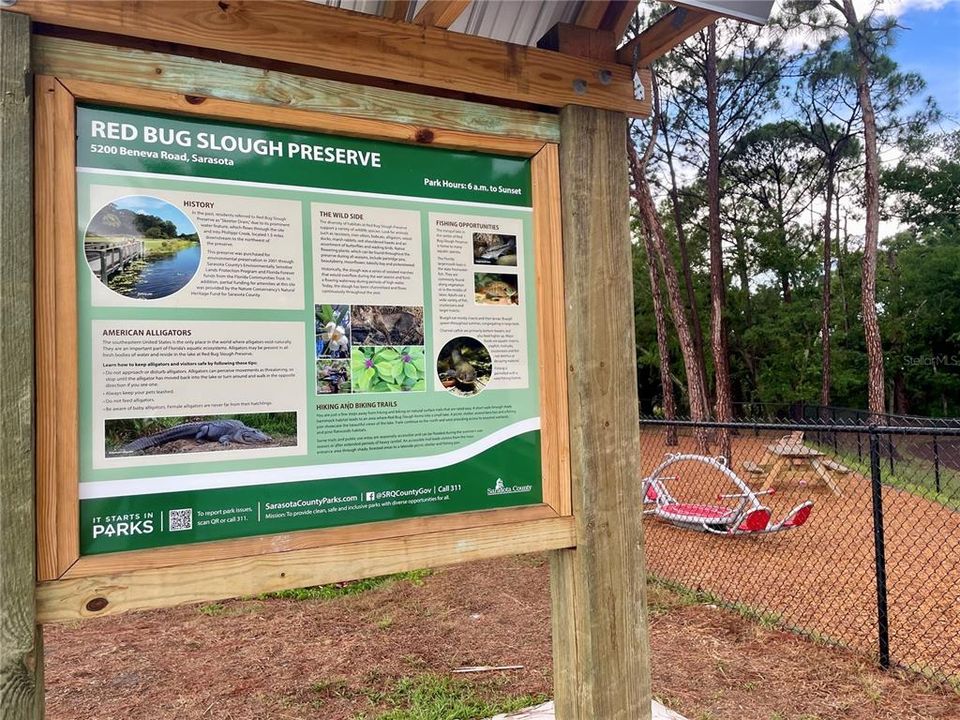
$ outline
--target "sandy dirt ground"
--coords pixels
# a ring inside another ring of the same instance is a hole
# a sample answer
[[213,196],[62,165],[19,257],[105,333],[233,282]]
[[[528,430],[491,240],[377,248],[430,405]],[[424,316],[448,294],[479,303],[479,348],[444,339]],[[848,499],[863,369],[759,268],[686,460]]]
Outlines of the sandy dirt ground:
[[[681,529],[647,518],[647,568],[655,575],[715,594],[726,601],[742,603],[786,625],[806,630],[815,637],[834,640],[870,655],[877,655],[877,596],[870,480],[857,473],[833,474],[843,494],[835,497],[808,471],[798,469],[781,482],[777,494],[763,498],[777,520],[808,497],[816,503],[807,525],[794,531],[758,537],[725,538]],[[939,676],[960,681],[960,513],[932,501],[892,487],[883,487],[882,497],[887,568],[891,655],[894,662]],[[716,495],[733,491],[718,472],[692,463],[673,467],[669,473],[678,477],[669,484],[674,496],[688,502],[717,503]],[[743,461],[759,462],[773,437],[749,433],[733,439],[733,468],[756,489],[764,480],[743,471]],[[679,447],[665,447],[663,430],[647,428],[641,432],[641,459],[645,475],[669,452],[694,452],[693,438],[681,436]]]
[[[531,555],[474,563],[436,571],[419,585],[403,580],[360,594],[329,600],[244,600],[124,615],[45,629],[48,717],[52,720],[236,720],[306,718],[320,720],[374,719],[390,707],[386,697],[401,679],[433,673],[448,677],[453,669],[467,665],[523,665],[521,670],[460,676],[491,698],[530,694],[551,695],[552,685],[548,563],[543,555]],[[795,635],[767,628],[730,611],[699,604],[656,585],[649,590],[653,685],[659,699],[691,720],[955,720],[960,719],[960,696],[939,686],[894,672],[885,673],[852,652],[812,643]]]

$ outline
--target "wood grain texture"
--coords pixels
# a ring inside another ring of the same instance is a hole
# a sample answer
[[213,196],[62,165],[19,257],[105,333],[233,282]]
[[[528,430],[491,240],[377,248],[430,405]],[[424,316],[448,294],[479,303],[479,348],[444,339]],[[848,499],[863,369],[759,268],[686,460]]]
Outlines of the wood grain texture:
[[412,0],[384,0],[382,15],[395,20],[405,20],[412,4]]
[[0,547],[0,715],[11,720],[24,720],[43,717],[42,644],[36,625],[33,587],[35,583],[35,500],[33,434],[34,385],[33,380],[33,258],[32,161],[32,83],[30,73],[30,23],[27,17],[0,17],[0,410]]
[[618,44],[621,42],[630,24],[637,12],[638,0],[627,0],[615,3],[616,7],[611,9],[605,18],[604,28],[613,32]]
[[54,78],[39,75],[36,82],[35,185],[36,270],[35,279],[36,326],[36,404],[38,579],[46,580],[61,576],[79,557],[78,479],[78,395],[75,246],[76,234],[75,135],[74,97]]
[[635,358],[631,246],[628,222],[628,185],[625,152],[626,125],[624,115],[574,106],[562,110],[560,157],[563,238],[565,272],[571,467],[578,548],[556,554],[551,563],[552,577],[555,683],[558,720],[636,720],[650,717],[650,675],[646,612],[638,426],[635,373],[623,369],[632,367]]
[[247,557],[272,553],[280,553],[417,535],[465,530],[473,528],[499,526],[503,532],[507,532],[502,526],[557,517],[557,513],[547,505],[532,506],[396,520],[324,529],[303,531],[137,551],[88,556],[75,563],[63,577],[69,579],[93,576],[115,575],[137,570],[171,567],[188,564]]
[[575,24],[589,29],[611,31],[615,38],[615,45],[619,43],[636,11],[638,0],[587,0],[583,3]]
[[[552,518],[562,511],[569,515],[569,491],[563,500],[560,477],[568,474],[568,459],[559,456],[547,462],[556,485],[549,492],[550,504],[528,507],[412,519],[339,528],[240,539],[128,553],[101,555],[78,559],[77,444],[76,423],[57,422],[57,417],[76,417],[76,284],[73,245],[76,204],[74,181],[74,100],[86,100],[211,115],[230,120],[243,120],[353,132],[343,117],[227,101],[187,102],[181,94],[107,85],[84,80],[38,77],[42,93],[38,129],[38,163],[44,167],[38,189],[38,250],[46,260],[38,279],[38,303],[42,311],[38,329],[38,365],[42,387],[41,484],[40,535],[43,561],[42,580],[122,573],[135,569],[157,568],[418,534]],[[544,147],[541,141],[481,136],[475,144],[464,141],[463,147],[481,147],[500,152],[523,151],[529,155]],[[565,443],[555,439],[544,443],[550,453],[565,452]],[[380,136],[386,124],[370,122],[370,135]],[[544,323],[554,328],[563,318],[556,313]],[[556,265],[553,285],[560,287],[562,266]],[[565,407],[565,398],[553,398],[550,408]],[[555,229],[552,239],[559,257],[559,233]],[[556,192],[556,173],[550,186]],[[556,426],[565,434],[565,425]]]
[[581,27],[595,30],[600,28],[607,10],[611,4],[611,0],[584,0],[581,6],[574,24]]
[[543,467],[544,501],[562,516],[572,515],[570,475],[570,455],[567,398],[566,353],[566,329],[564,323],[563,253],[560,214],[559,168],[558,145],[548,143],[532,160],[534,242],[538,319],[541,433]]
[[[574,544],[573,518],[553,518],[516,523],[507,534],[502,527],[494,526],[379,540],[246,558],[213,561],[171,568],[140,570],[124,574],[41,583],[37,589],[37,610],[39,619],[44,623],[74,620],[134,610],[229,598],[368,577],[524,552],[537,552]],[[101,597],[108,603],[98,612],[87,610],[87,603]]]
[[459,131],[436,130],[425,133],[422,128],[379,120],[347,117],[288,108],[203,98],[175,93],[61,78],[63,84],[78,101],[99,101],[122,107],[154,109],[223,120],[241,120],[315,132],[325,132],[348,136],[392,140],[406,143],[448,148],[486,151],[501,154],[528,157],[539,151],[544,142],[537,140],[475,134]]
[[654,61],[719,18],[718,14],[683,7],[673,9],[639,34],[617,51],[617,60],[622,63],[634,64],[639,68],[647,67]]
[[450,27],[465,10],[470,3],[470,0],[427,0],[417,12],[414,18],[414,23],[425,26],[432,26],[445,29]]
[[559,123],[557,115],[479,103],[424,96],[419,94],[371,87],[154,52],[116,47],[46,36],[35,36],[33,48],[34,72],[58,77],[176,94],[344,116],[356,122],[367,120],[388,121],[411,127],[413,133],[448,131],[456,133],[472,133],[555,142],[559,141]]
[[564,54],[587,58],[591,58],[601,61],[615,61],[616,55],[616,41],[612,32],[599,30],[592,30],[576,25],[564,23],[558,23],[545,34],[538,43],[538,47]]
[[[470,92],[480,96],[559,108],[571,103],[613,109],[640,116],[649,115],[649,101],[636,101],[630,67],[576,58],[431,27],[425,27],[309,3],[286,0],[169,0],[152,4],[127,0],[21,0],[10,10],[31,15],[38,22],[192,46],[404,82],[424,87]],[[586,90],[577,91],[574,80],[586,80]],[[596,80],[603,69],[609,73],[608,83]]]

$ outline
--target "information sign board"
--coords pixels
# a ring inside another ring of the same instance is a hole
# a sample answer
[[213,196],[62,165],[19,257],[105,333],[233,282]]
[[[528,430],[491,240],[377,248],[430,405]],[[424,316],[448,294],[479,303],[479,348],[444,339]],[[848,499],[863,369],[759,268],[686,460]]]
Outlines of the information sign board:
[[530,160],[85,104],[76,108],[80,555],[88,555],[447,513],[535,504],[543,501]]

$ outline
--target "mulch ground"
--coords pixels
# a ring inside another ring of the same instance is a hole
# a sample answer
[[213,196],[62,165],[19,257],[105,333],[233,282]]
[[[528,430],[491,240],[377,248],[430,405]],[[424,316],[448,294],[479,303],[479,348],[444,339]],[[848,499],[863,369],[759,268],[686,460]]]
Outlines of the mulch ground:
[[[786,625],[806,630],[817,638],[833,640],[871,655],[877,656],[877,596],[870,480],[857,473],[834,475],[843,494],[837,498],[811,475],[798,473],[779,488],[777,494],[763,498],[777,520],[808,497],[816,502],[809,522],[798,530],[771,535],[733,539],[682,530],[657,521],[646,522],[647,569],[654,575],[709,592],[730,603],[740,603]],[[882,488],[891,655],[893,662],[939,677],[960,681],[960,512],[894,487]],[[716,503],[716,494],[734,491],[718,472],[692,463],[671,468],[670,490],[680,501]],[[669,452],[695,452],[693,438],[681,436],[679,447],[665,447],[663,431],[647,428],[641,434],[641,458],[645,475]],[[759,462],[772,438],[745,434],[733,440],[733,468],[756,489],[763,482],[743,471],[743,461]]]
[[[551,693],[549,573],[544,556],[532,555],[475,563],[436,571],[418,585],[404,580],[359,594],[328,600],[243,600],[124,615],[45,629],[48,718],[54,719],[151,720],[314,718],[321,720],[351,720],[361,715],[375,719],[386,706],[383,699],[400,679],[431,673],[448,676],[451,670],[466,665],[523,665],[523,670],[461,676],[491,697]],[[692,720],[940,720],[960,718],[960,697],[946,688],[894,672],[886,674],[851,652],[816,644],[655,585],[649,591],[653,686],[660,699]]]

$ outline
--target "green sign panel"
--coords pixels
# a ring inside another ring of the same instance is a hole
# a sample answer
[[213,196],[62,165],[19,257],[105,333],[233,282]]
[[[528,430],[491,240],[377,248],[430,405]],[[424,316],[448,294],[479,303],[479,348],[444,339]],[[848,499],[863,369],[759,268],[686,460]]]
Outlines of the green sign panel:
[[86,555],[386,520],[538,503],[542,501],[530,164],[522,159],[82,105],[77,112],[77,139],[81,553]]

